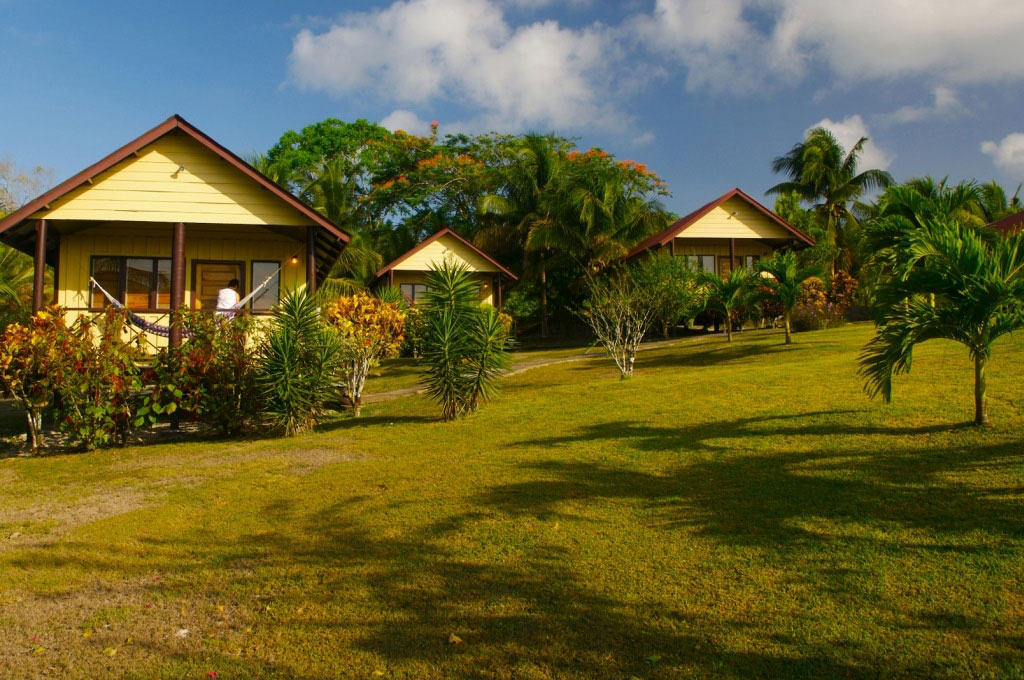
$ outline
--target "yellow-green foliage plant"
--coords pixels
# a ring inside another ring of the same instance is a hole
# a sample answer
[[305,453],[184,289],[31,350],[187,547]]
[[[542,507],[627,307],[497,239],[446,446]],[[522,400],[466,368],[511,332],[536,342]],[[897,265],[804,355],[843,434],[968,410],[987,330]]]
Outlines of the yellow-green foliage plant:
[[328,306],[325,316],[328,326],[336,331],[341,341],[344,355],[343,366],[343,389],[352,406],[353,415],[358,416],[361,412],[363,388],[369,371],[383,359],[398,356],[403,343],[406,314],[397,302],[389,302],[365,293],[358,293],[351,296],[342,296]]

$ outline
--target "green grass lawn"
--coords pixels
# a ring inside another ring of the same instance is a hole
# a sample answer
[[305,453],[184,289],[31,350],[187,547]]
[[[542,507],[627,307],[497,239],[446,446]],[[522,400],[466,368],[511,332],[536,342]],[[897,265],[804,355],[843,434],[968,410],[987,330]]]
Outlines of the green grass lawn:
[[468,420],[438,423],[437,408],[421,395],[366,407],[360,420],[341,417],[310,437],[174,444],[0,462],[0,677],[259,678],[1021,678],[1024,671],[1024,338],[1009,338],[996,345],[990,383],[991,429],[970,428],[972,367],[960,346],[937,342],[920,347],[911,377],[899,380],[893,405],[868,401],[855,374],[857,352],[873,331],[864,325],[796,336],[796,345],[784,347],[779,333],[739,336],[735,342],[687,344],[643,352],[634,379],[623,382],[607,359],[546,366],[507,379],[497,400]]
[[[364,390],[366,395],[419,386],[420,376],[425,367],[420,361],[411,358],[403,357],[383,360],[380,366],[370,371]],[[600,353],[604,350],[593,347],[574,345],[570,347],[551,349],[517,349],[511,353],[511,367],[514,371],[517,366],[536,361],[561,359],[571,357]]]

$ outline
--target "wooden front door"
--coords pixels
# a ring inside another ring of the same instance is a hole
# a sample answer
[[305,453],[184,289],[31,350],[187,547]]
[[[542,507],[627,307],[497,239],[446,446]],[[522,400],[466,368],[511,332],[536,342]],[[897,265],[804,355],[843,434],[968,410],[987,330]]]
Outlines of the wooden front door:
[[240,291],[245,291],[244,262],[216,261],[193,261],[192,280],[192,303],[193,309],[215,310],[219,290],[226,287],[232,279],[238,279],[240,283]]
[[731,258],[727,256],[720,256],[718,259],[718,275],[724,280],[728,279],[732,269],[731,262]]

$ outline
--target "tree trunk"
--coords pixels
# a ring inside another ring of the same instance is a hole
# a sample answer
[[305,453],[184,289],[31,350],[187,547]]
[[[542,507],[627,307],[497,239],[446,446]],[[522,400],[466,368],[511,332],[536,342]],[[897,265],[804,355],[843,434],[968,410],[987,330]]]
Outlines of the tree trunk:
[[731,343],[733,339],[732,334],[732,324],[731,315],[727,314],[726,313],[725,324],[727,338],[727,342]]
[[786,311],[784,315],[785,340],[785,344],[791,344],[792,342],[791,334],[790,313],[789,311]]
[[663,337],[666,341],[667,340],[669,339],[669,325],[667,322],[663,322],[662,327],[663,325]]
[[541,270],[540,274],[541,282],[541,319],[540,332],[542,338],[548,338],[548,316],[547,283],[546,268],[543,255],[541,255]]
[[36,452],[42,444],[41,429],[41,416],[29,409],[26,409],[27,425],[27,442],[31,451]]
[[975,425],[981,426],[988,425],[989,421],[987,409],[986,394],[987,383],[986,378],[986,360],[980,356],[975,357],[975,417],[974,421]]

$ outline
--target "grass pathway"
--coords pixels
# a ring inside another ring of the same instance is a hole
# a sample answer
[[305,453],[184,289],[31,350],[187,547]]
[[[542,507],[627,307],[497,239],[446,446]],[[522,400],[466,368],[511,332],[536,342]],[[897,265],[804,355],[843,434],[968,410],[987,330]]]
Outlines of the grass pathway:
[[[584,353],[553,358],[527,359],[513,362],[509,368],[503,372],[503,377],[518,375],[532,369],[562,364],[599,359],[608,357],[607,352],[599,346],[594,346],[587,349]],[[724,339],[724,334],[709,334],[704,336],[695,336],[666,340],[651,341],[643,344],[638,351],[641,352],[676,346],[683,344],[692,344]],[[425,393],[426,389],[418,385],[394,389],[363,395],[363,405],[383,402],[402,397]],[[749,330],[743,332],[748,335],[772,333],[777,333],[781,331],[767,329],[758,331]]]

